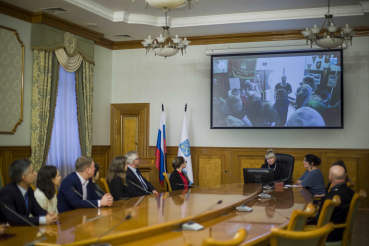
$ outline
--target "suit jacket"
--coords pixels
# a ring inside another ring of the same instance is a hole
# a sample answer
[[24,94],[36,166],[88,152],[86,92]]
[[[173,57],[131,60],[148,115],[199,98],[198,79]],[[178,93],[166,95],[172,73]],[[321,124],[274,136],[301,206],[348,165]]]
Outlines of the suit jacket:
[[[58,202],[58,209],[59,213],[61,213],[76,209],[83,208],[93,208],[93,206],[86,201],[72,190],[72,187],[82,195],[83,195],[82,190],[82,185],[80,180],[75,171],[66,177],[62,182],[57,196]],[[89,179],[89,182],[87,186],[87,200],[88,200],[98,208],[98,200],[101,200],[101,197],[96,194],[92,180],[93,179]]]
[[[137,185],[141,187],[142,187],[142,184],[133,171],[128,167],[127,170],[126,176],[126,180],[128,187],[128,189],[127,189],[129,197],[134,197],[147,195],[150,194],[140,189],[131,183],[131,181]],[[150,192],[151,192],[156,189],[154,187],[154,186],[142,176],[143,179]]]
[[[172,190],[173,191],[187,189],[192,188],[189,186],[183,186],[184,183],[180,175],[177,170],[174,170],[171,174],[169,179]],[[189,180],[186,174],[184,173],[183,173],[186,178],[187,178],[188,184],[190,184]],[[180,184],[181,184],[183,185],[179,185]]]
[[[288,178],[285,171],[285,166],[282,164],[276,163],[277,166],[276,167],[274,173],[274,181],[281,180]],[[260,167],[263,168],[268,169],[269,164],[264,164]],[[284,181],[285,183],[288,181]]]
[[[346,219],[350,205],[352,199],[355,193],[352,189],[348,187],[346,183],[343,183],[330,188],[332,189],[330,191],[322,200],[322,205],[326,199],[332,199],[336,195],[340,196],[341,200],[341,204],[334,208],[331,219],[331,222],[335,224],[341,224],[346,222]],[[343,232],[344,228],[336,228],[329,234],[326,241],[328,242],[341,241],[343,237]],[[310,221],[306,224],[317,224],[323,205],[322,207],[321,205],[317,215]]]
[[127,191],[128,187],[124,185],[121,178],[117,176],[115,176],[110,182],[108,185],[110,190],[110,192],[114,199],[114,201],[119,200],[123,198],[129,198],[128,192]]
[[[16,212],[32,224],[37,225],[39,224],[39,216],[46,216],[47,212],[43,209],[39,205],[34,196],[34,190],[29,186],[27,191],[28,197],[28,208],[27,210],[25,200],[22,194],[17,185],[13,183],[9,183],[0,190],[0,201],[2,202],[9,208]],[[0,223],[8,222],[12,226],[28,226],[28,224],[5,208],[1,206],[0,213]],[[28,217],[31,213],[33,217]]]

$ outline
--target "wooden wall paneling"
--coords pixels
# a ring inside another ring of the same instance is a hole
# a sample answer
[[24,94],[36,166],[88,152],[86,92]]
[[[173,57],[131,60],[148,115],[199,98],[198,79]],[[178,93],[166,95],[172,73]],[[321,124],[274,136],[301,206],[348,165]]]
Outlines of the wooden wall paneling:
[[16,160],[26,158],[30,158],[31,154],[31,147],[29,146],[0,146],[1,167],[1,168],[3,175],[4,180],[4,184],[7,184],[11,182],[10,177],[9,179],[8,173],[9,167],[12,162]]
[[[94,160],[94,161],[100,165],[99,174],[100,174],[100,178],[106,178],[107,172],[110,162],[111,159],[110,154],[111,149],[110,146],[92,146],[92,152],[91,156]],[[97,182],[102,189],[105,190],[105,188],[102,182],[100,180]]]

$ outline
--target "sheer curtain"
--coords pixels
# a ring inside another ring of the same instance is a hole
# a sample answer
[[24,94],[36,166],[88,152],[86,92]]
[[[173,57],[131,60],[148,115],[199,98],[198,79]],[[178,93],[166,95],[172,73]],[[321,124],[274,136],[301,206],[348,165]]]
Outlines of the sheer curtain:
[[66,71],[59,65],[59,80],[56,103],[54,123],[52,133],[50,147],[46,163],[46,165],[52,165],[57,167],[62,177],[65,178],[71,172],[75,171],[75,162],[77,158],[81,156],[81,151],[78,127],[76,94],[75,83],[75,72],[71,73]]

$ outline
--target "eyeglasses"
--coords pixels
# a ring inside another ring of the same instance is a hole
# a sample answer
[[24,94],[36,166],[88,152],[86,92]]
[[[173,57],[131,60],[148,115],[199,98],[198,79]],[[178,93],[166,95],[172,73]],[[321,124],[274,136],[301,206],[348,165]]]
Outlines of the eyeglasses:
[[184,164],[187,164],[187,161],[185,161]]
[[136,159],[135,158],[135,162],[137,160],[140,160],[140,158]]
[[306,162],[306,159],[304,159],[303,162]]

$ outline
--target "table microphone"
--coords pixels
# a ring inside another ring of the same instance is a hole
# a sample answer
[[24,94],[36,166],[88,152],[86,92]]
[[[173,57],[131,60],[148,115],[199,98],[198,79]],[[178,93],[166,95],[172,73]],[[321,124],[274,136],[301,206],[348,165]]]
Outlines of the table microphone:
[[98,244],[101,238],[107,234],[121,224],[126,221],[130,219],[131,219],[131,214],[129,213],[126,217],[119,222],[113,227],[107,231],[99,237],[95,244],[89,246],[111,246],[111,245],[107,243],[99,244]]
[[11,212],[24,221],[28,224],[32,226],[34,228],[39,231],[39,232],[42,236],[42,238],[34,241],[30,243],[26,244],[23,245],[25,246],[30,246],[35,244],[36,243],[44,240],[47,239],[41,231],[41,230],[31,223],[25,219],[20,215],[16,212],[5,205],[5,203],[1,202],[0,201],[0,206],[4,207],[5,208]]
[[176,183],[178,185],[186,186],[195,187],[201,188],[202,190],[204,189],[200,186],[188,185]]
[[153,195],[153,193],[147,190],[136,184],[132,181],[130,180],[131,183],[142,190],[143,190],[148,193],[152,195]]
[[194,222],[192,221],[201,214],[205,212],[213,207],[222,203],[222,200],[219,200],[217,203],[211,206],[205,210],[191,218],[189,221],[183,224],[182,225],[182,230],[195,231],[201,230],[205,228],[201,225]]
[[225,170],[225,174],[226,173],[232,177],[236,179],[241,183],[243,182],[241,180],[237,178],[233,175],[227,172],[227,170]]
[[[88,200],[87,199],[83,201],[86,201],[91,205],[98,210],[98,214],[100,213],[100,209],[97,207],[92,203]],[[71,189],[83,199],[83,195],[78,192],[74,187],[71,187]],[[88,220],[85,222],[87,222],[103,217],[102,215]]]

